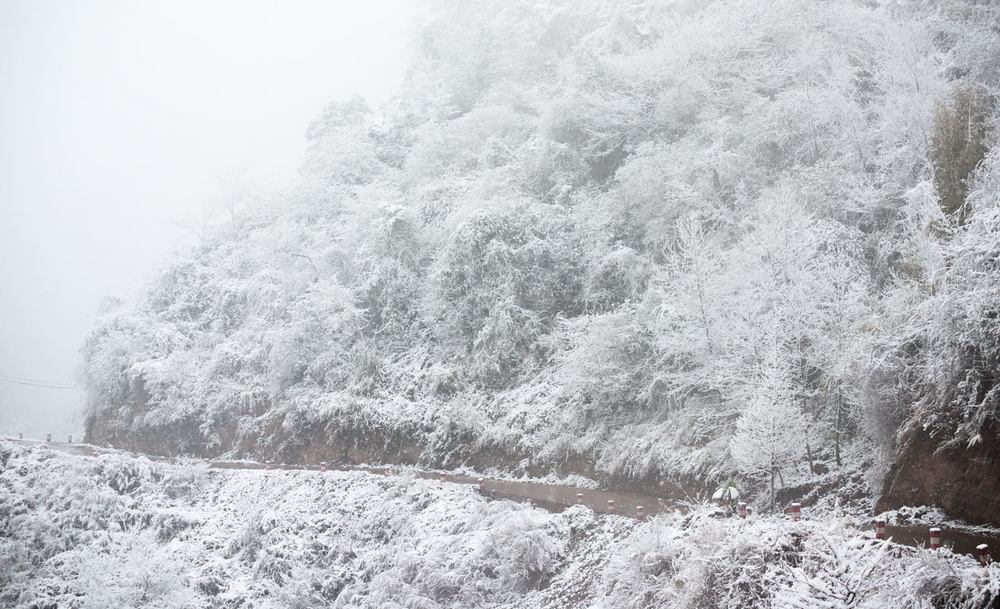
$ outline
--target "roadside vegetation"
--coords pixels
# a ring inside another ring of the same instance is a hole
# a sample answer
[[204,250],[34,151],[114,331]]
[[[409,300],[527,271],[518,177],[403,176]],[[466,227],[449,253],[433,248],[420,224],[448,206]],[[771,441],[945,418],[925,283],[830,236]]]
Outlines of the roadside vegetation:
[[855,519],[831,510],[794,524],[778,517],[720,518],[704,508],[638,521],[620,516],[600,516],[579,505],[556,515],[524,504],[484,499],[467,486],[359,473],[212,470],[190,465],[166,465],[120,455],[80,457],[0,443],[0,606],[22,609],[69,607],[79,609],[314,608],[529,608],[591,607],[608,609],[766,607],[925,608],[987,609],[1000,597],[1000,566],[982,566],[970,557],[876,543]]

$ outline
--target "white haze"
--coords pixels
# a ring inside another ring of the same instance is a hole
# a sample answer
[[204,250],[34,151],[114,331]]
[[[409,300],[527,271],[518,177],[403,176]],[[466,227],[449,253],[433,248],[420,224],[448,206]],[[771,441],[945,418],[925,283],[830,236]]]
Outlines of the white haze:
[[377,106],[401,81],[414,5],[403,0],[364,2],[305,0],[289,3],[265,0],[200,2],[6,0],[0,4],[0,435],[22,430],[29,436],[81,434],[82,390],[37,387],[11,381],[11,377],[63,384],[75,383],[80,345],[104,296],[134,292],[169,252],[192,239],[188,226],[198,226],[219,197],[220,185],[238,175],[260,183],[289,178],[301,157],[305,127],[327,102],[360,93]]

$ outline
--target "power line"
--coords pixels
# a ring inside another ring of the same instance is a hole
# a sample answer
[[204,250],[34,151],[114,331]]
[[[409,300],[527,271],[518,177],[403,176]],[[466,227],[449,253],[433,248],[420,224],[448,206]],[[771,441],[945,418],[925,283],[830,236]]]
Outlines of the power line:
[[54,389],[78,389],[80,386],[63,383],[51,382],[42,380],[26,378],[0,374],[0,381],[5,381],[11,383],[27,386]]

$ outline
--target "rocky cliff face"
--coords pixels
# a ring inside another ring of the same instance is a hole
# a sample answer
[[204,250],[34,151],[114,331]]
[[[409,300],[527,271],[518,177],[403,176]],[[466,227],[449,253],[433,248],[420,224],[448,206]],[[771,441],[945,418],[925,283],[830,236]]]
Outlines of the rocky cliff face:
[[907,505],[938,505],[952,517],[962,519],[971,523],[1000,525],[1000,434],[994,425],[982,432],[982,441],[971,447],[962,449],[937,449],[939,443],[920,427],[908,431],[904,436],[896,459],[884,484],[876,509],[880,511]]

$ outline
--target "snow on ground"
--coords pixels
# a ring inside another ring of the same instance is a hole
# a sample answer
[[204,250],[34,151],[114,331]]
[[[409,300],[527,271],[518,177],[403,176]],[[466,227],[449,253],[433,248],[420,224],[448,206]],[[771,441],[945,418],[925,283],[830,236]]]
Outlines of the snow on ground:
[[484,499],[470,487],[404,476],[386,477],[359,472],[224,470],[162,464],[120,455],[89,457],[61,455],[43,448],[0,444],[0,606],[23,608],[259,608],[366,607],[374,608],[587,607],[607,609],[658,607],[986,607],[1000,590],[1000,568],[984,568],[967,556],[877,544],[856,529],[859,523],[849,517],[793,524],[773,517],[744,521],[711,517],[708,510],[664,515],[644,523],[617,516],[599,516],[579,505],[557,515],[522,504]]
[[994,537],[1000,537],[1000,528],[988,525],[978,525],[951,518],[941,509],[935,506],[903,506],[896,509],[883,512],[878,515],[890,525],[907,526],[940,527],[975,535]]

